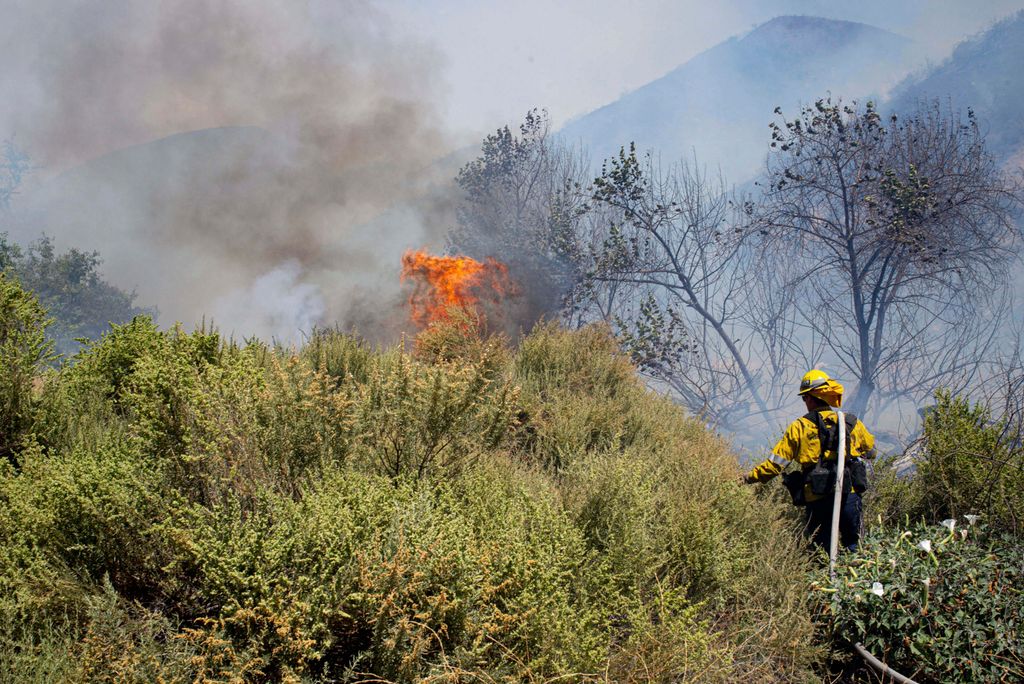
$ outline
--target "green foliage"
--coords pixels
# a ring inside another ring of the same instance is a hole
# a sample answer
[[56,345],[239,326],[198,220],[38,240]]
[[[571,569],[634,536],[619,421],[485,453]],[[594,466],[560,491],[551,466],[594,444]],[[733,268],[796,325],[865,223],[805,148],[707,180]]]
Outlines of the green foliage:
[[77,356],[75,366],[64,374],[70,389],[80,394],[79,399],[84,400],[88,396],[108,402],[120,410],[125,410],[125,396],[128,380],[133,374],[138,363],[165,345],[166,339],[149,317],[139,317],[123,325],[115,325],[85,352]]
[[941,392],[936,395],[936,405],[926,414],[924,423],[925,459],[918,464],[915,479],[919,483],[920,499],[917,511],[931,521],[971,513],[982,513],[993,526],[1017,530],[1024,511],[1024,452],[1005,422],[994,418],[984,405],[971,406],[967,399]]
[[495,375],[486,359],[462,364],[429,365],[418,362],[402,349],[382,354],[374,363],[366,384],[360,387],[358,419],[364,447],[371,461],[380,472],[393,477],[410,476],[422,478],[435,468],[449,469],[460,465],[468,458],[499,446],[507,434],[515,406],[515,390]]
[[44,366],[51,358],[51,345],[45,340],[45,328],[48,323],[45,312],[36,299],[12,279],[0,271],[0,458],[11,458],[16,447],[33,422],[33,382]]
[[457,225],[448,234],[449,247],[454,252],[481,259],[499,255],[508,267],[511,280],[519,285],[516,319],[530,324],[561,309],[575,279],[568,257],[573,248],[572,225],[585,210],[585,200],[580,191],[588,170],[567,147],[549,137],[550,120],[545,110],[528,111],[518,131],[505,126],[484,138],[479,156],[460,169],[455,181],[464,195],[456,208]]
[[941,525],[918,524],[904,528],[878,527],[865,537],[856,553],[841,557],[835,584],[823,578],[818,585],[823,604],[821,619],[838,640],[861,642],[868,651],[898,671],[920,682],[977,681],[1017,681],[1024,677],[1024,636],[1019,628],[1024,617],[1024,551],[1015,537],[992,532],[984,525],[971,525],[965,518],[947,520]]
[[111,444],[99,449],[49,456],[36,446],[22,452],[22,468],[19,476],[7,478],[3,483],[3,512],[10,548],[47,549],[62,567],[72,568],[78,576],[97,582],[108,576],[125,595],[136,596],[153,591],[160,586],[162,562],[166,559],[152,533],[152,525],[167,514],[169,503],[161,495],[159,474],[135,459],[128,444]]
[[537,327],[531,335],[522,341],[514,363],[515,380],[522,387],[523,417],[526,421],[526,445],[543,464],[558,469],[568,464],[580,453],[627,447],[635,437],[645,417],[637,401],[644,391],[628,358],[620,352],[618,344],[605,327],[593,326],[571,333],[553,324],[545,324]]
[[73,248],[62,254],[58,254],[51,238],[44,236],[23,250],[16,245],[7,241],[4,234],[0,239],[0,270],[8,270],[19,279],[24,287],[33,292],[54,319],[49,335],[59,353],[69,355],[80,349],[78,338],[98,339],[112,323],[125,323],[140,315],[155,316],[155,309],[135,307],[135,293],[126,292],[107,282],[100,273],[101,258],[97,252],[84,252]]
[[310,365],[332,377],[339,383],[366,383],[368,371],[374,352],[362,341],[353,336],[333,330],[315,330],[301,351],[302,356]]
[[995,419],[989,408],[941,390],[925,416],[921,448],[914,458],[914,470],[901,478],[886,468],[878,479],[879,491],[874,495],[873,510],[888,521],[897,521],[902,518],[922,519],[932,523],[968,513],[984,515],[986,522],[996,528],[1020,533],[1020,521],[1024,515],[1024,449],[1017,438],[1016,428],[1004,420]]
[[0,474],[0,668],[21,681],[510,681],[789,681],[806,677],[816,656],[805,587],[806,561],[780,508],[739,487],[736,462],[724,445],[670,403],[647,392],[605,328],[571,332],[543,325],[514,352],[454,320],[404,348],[376,351],[337,333],[320,333],[301,351],[227,343],[213,332],[162,331],[140,317],[86,346],[72,363],[45,374],[34,401],[35,427],[13,447],[20,469],[7,465]]

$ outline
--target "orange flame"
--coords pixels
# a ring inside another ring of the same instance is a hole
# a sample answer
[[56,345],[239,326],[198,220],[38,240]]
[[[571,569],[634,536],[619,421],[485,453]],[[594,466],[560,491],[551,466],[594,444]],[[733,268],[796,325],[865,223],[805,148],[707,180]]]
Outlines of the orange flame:
[[483,262],[464,256],[435,256],[422,251],[409,250],[403,255],[401,281],[412,279],[415,283],[415,288],[409,299],[412,320],[422,327],[434,322],[448,318],[450,308],[476,309],[482,297],[496,302],[509,292],[508,268],[491,257]]

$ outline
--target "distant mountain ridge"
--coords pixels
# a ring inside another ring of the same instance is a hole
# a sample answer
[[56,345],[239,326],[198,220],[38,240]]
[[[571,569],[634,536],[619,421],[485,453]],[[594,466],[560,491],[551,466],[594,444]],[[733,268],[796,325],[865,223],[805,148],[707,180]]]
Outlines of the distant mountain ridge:
[[784,16],[770,20],[745,35],[728,40],[704,52],[656,80],[591,113],[569,122],[559,133],[569,143],[583,142],[596,163],[634,140],[639,150],[652,150],[667,162],[695,153],[699,163],[720,166],[729,180],[742,181],[757,171],[767,150],[768,128],[776,105],[788,113],[829,93],[846,98],[876,96],[901,80],[911,67],[911,40],[866,24],[804,16]]
[[912,108],[918,101],[938,98],[958,109],[973,108],[986,134],[986,141],[990,150],[999,161],[1024,165],[1024,10],[997,23],[987,31],[960,44],[948,59],[926,71],[908,78],[896,88],[887,103],[888,108],[898,112]]

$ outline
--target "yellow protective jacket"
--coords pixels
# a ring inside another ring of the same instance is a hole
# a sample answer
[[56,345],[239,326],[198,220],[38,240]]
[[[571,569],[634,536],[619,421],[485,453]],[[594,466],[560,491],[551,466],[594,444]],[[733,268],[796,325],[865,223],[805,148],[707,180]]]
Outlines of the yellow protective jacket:
[[[783,436],[773,448],[771,456],[751,470],[747,477],[750,482],[761,482],[769,480],[782,472],[791,462],[795,462],[804,471],[810,471],[821,455],[821,445],[815,423],[805,415],[791,423]],[[848,458],[861,458],[870,459],[875,458],[874,437],[858,419],[850,433]],[[830,427],[836,424],[836,413],[830,409],[821,410],[822,420]],[[805,500],[810,501],[822,498],[813,494],[808,484],[805,488]],[[825,454],[825,460],[838,458],[836,454],[829,450]]]

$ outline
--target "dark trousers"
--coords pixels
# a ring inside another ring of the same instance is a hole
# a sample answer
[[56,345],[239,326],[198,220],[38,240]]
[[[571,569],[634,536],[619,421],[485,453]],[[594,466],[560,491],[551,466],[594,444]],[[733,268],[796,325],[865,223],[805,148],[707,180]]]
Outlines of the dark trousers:
[[[833,507],[834,503],[832,494],[806,505],[806,525],[805,532],[816,545],[828,552],[831,531]],[[859,541],[861,518],[861,494],[851,492],[845,496],[840,509],[839,531],[840,535],[840,548],[852,551],[856,551]]]

